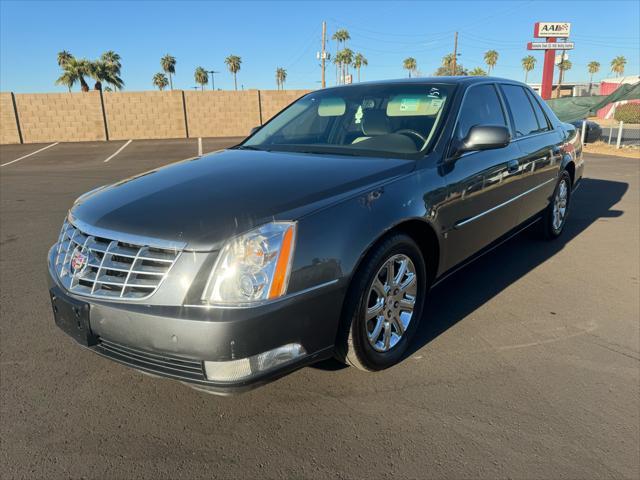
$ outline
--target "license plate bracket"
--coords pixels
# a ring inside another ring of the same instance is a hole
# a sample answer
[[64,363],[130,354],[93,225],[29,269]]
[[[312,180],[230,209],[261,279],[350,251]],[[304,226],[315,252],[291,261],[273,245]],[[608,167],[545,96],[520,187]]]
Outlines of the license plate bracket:
[[56,325],[80,344],[86,346],[92,346],[98,344],[98,337],[91,331],[89,319],[90,306],[87,302],[83,302],[67,296],[62,293],[59,288],[55,287],[50,290],[50,294],[54,317]]

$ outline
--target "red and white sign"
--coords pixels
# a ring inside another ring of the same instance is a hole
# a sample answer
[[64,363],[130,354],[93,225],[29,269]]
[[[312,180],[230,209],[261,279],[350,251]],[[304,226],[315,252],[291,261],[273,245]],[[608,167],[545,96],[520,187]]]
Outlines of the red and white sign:
[[554,49],[563,50],[570,50],[574,48],[574,42],[528,42],[527,47],[528,50],[549,50],[547,49],[556,50]]
[[571,23],[565,22],[537,22],[534,26],[534,38],[566,38],[570,36]]

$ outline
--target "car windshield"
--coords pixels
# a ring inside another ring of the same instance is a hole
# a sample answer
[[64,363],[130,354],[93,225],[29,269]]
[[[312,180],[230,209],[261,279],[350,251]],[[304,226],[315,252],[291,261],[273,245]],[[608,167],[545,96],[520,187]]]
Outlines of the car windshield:
[[426,150],[442,119],[445,107],[453,89],[453,85],[435,84],[394,84],[351,86],[314,92],[302,98],[283,111],[237,148],[248,149],[355,155],[377,155],[411,157]]

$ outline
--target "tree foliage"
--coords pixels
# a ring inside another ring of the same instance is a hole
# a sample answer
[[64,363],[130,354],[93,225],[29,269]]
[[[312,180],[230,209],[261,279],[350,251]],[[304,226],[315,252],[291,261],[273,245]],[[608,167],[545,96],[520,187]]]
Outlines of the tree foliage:
[[175,74],[176,70],[175,68],[177,63],[176,58],[167,53],[161,58],[160,63],[162,70],[168,75],[169,79],[169,84],[172,91],[173,89],[172,76]]
[[485,62],[488,67],[488,74],[491,74],[491,72],[497,63],[499,56],[498,52],[495,50],[490,50],[484,53],[484,60]]
[[408,70],[408,73],[410,79],[411,77],[413,72],[414,74],[417,69],[417,63],[416,59],[412,57],[409,57],[403,60],[403,68],[407,70]]
[[230,55],[226,57],[225,62],[229,70],[233,74],[234,80],[234,85],[236,91],[237,89],[237,74],[240,70],[242,61],[241,57],[236,55]]
[[161,91],[169,85],[169,82],[166,74],[161,72],[159,72],[154,75],[151,83]]
[[623,56],[616,56],[611,62],[611,72],[616,74],[616,77],[622,76],[624,74],[624,70],[627,62],[626,58]]

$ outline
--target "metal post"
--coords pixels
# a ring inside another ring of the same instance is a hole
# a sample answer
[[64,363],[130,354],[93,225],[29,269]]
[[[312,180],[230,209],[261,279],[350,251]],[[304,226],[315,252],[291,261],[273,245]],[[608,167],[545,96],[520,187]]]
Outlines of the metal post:
[[[546,100],[551,98],[552,89],[553,83],[553,78],[555,58],[555,50],[550,49],[545,51],[543,70],[542,82],[541,89],[541,97]],[[548,37],[545,42],[552,43],[556,42],[556,37]]]
[[198,155],[199,157],[203,155],[202,137],[198,137]]
[[587,124],[586,120],[583,120],[582,124],[581,141],[582,145],[586,144],[585,143],[586,135],[586,128]]
[[619,149],[621,148],[621,142],[623,130],[623,121],[620,121],[620,125],[619,125],[617,141],[616,148]]
[[609,128],[609,132],[608,145],[612,144],[611,143],[613,130],[613,126],[610,126]]
[[454,50],[453,55],[452,70],[451,75],[454,76],[456,75],[457,65],[457,51],[458,37],[458,33],[456,30],[454,38]]
[[321,80],[321,88],[326,88],[325,73],[325,66],[326,54],[325,50],[326,40],[326,23],[324,20],[322,23],[322,38],[321,61],[321,67],[322,71]]

